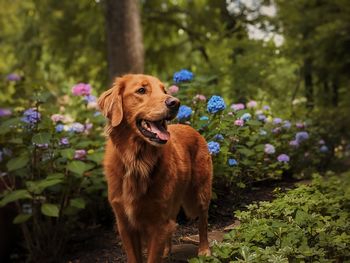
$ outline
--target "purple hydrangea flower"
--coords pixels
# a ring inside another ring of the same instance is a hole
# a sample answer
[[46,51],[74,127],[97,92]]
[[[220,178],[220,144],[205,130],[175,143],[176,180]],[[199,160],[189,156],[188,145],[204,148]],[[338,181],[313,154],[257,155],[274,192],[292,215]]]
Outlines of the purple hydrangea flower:
[[193,79],[193,73],[188,70],[184,69],[183,69],[179,71],[175,73],[174,72],[173,79],[175,83],[179,83],[183,82],[190,81]]
[[298,122],[297,121],[296,126],[298,129],[301,129],[305,128],[305,124],[301,122]]
[[288,129],[292,128],[291,127],[291,122],[290,122],[287,120],[286,119],[283,123],[283,128]]
[[273,129],[272,132],[272,133],[276,134],[280,133],[282,129],[280,128],[282,127],[277,127]]
[[308,139],[309,138],[309,134],[305,131],[301,131],[303,132],[297,132],[295,136],[296,142],[297,140],[299,144],[300,143]]
[[274,124],[281,124],[282,123],[282,119],[280,118],[274,118],[273,121]]
[[268,105],[264,105],[266,106],[263,106],[263,110],[268,111],[270,110],[270,107]]
[[72,91],[73,95],[78,96],[85,96],[90,95],[91,91],[92,88],[91,88],[90,84],[83,83],[79,83],[72,87]]
[[231,109],[234,109],[232,110],[237,111],[245,109],[245,105],[241,103],[237,103],[239,104],[233,104],[231,105]]
[[236,160],[232,158],[227,160],[229,161],[228,162],[229,166],[233,167],[231,166],[237,166],[238,164],[237,160]]
[[220,144],[217,142],[212,141],[208,142],[208,149],[210,153],[210,154],[215,155],[219,153],[220,151]]
[[19,76],[19,75],[15,73],[10,73],[12,74],[7,75],[6,79],[9,81],[11,81],[16,82],[21,80],[21,76]]
[[299,142],[297,140],[293,140],[289,142],[289,145],[293,147],[298,147],[299,146]]
[[72,123],[69,127],[68,130],[69,132],[73,132],[80,133],[84,131],[85,127],[84,125],[78,122],[74,122],[76,123]]
[[273,145],[269,144],[265,144],[264,151],[266,154],[274,154],[275,152],[275,147]]
[[215,95],[213,95],[209,100],[207,104],[207,111],[210,113],[216,113],[225,109],[226,107],[226,105],[222,97]]
[[0,117],[4,117],[9,116],[12,114],[11,110],[3,108],[0,108]]
[[326,142],[322,139],[320,139],[319,142],[320,145],[324,145],[325,143]]
[[284,154],[280,154],[277,158],[277,159],[279,162],[288,163],[290,161],[290,157],[288,155]]
[[181,105],[178,112],[177,117],[179,120],[183,120],[187,119],[191,116],[192,112],[192,109],[190,107],[183,105]]
[[258,120],[261,121],[265,121],[266,120],[266,116],[264,114],[261,114],[257,115]]
[[69,139],[66,137],[64,137],[60,139],[59,144],[62,145],[69,145]]
[[33,108],[31,108],[24,111],[23,115],[24,115],[21,120],[24,122],[32,125],[37,123],[40,119],[41,118],[41,114],[35,109]]
[[87,95],[82,99],[87,103],[90,103],[98,101],[97,100],[96,96],[91,95]]

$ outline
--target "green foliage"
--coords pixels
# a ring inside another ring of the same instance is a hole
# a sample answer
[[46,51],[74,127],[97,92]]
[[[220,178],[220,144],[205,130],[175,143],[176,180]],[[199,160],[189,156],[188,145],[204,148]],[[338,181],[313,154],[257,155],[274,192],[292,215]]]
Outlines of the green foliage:
[[[88,210],[105,203],[106,197],[106,187],[101,165],[103,156],[104,139],[103,132],[104,118],[100,116],[97,110],[96,98],[90,97],[91,102],[87,102],[84,96],[67,95],[63,97],[42,96],[43,93],[38,93],[38,100],[34,100],[30,108],[40,113],[40,118],[25,121],[23,113],[25,108],[18,104],[16,108],[12,108],[12,115],[1,117],[0,150],[0,184],[6,188],[0,194],[0,208],[12,203],[18,212],[13,221],[14,224],[21,224],[26,248],[31,259],[36,262],[42,261],[48,256],[59,255],[64,247],[65,242],[70,238],[70,230],[75,228],[81,211]],[[95,210],[88,213],[94,214]]]
[[325,179],[316,174],[311,185],[303,185],[280,196],[272,202],[261,202],[247,206],[247,211],[239,211],[235,214],[241,222],[240,226],[230,232],[222,243],[215,244],[213,248],[213,256],[205,258],[193,259],[189,263],[202,262],[305,262],[347,262],[350,258],[350,251],[349,247],[350,239],[350,172],[341,176],[333,175]]

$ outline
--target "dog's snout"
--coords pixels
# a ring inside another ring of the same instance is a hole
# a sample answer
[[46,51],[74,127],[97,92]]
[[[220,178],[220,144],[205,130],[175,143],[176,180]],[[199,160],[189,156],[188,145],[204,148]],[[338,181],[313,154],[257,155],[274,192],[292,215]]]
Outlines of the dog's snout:
[[180,105],[180,101],[176,98],[172,97],[168,97],[165,101],[166,106],[170,109],[172,110],[176,110],[178,109]]

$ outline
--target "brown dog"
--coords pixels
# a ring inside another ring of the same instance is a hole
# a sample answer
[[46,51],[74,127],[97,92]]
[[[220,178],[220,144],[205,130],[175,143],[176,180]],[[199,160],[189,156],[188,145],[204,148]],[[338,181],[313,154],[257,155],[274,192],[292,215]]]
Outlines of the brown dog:
[[191,218],[199,217],[199,231],[200,241],[198,255],[209,255],[210,251],[207,237],[207,218],[209,203],[211,198],[212,168],[211,158],[208,152],[206,141],[199,133],[189,126],[183,125],[171,125],[167,126],[166,121],[175,118],[180,104],[178,99],[166,94],[164,86],[157,78],[145,75],[127,75],[116,80],[112,88],[104,92],[100,97],[98,103],[102,112],[109,120],[106,128],[109,138],[106,147],[104,162],[104,167],[107,180],[109,201],[116,216],[118,229],[129,263],[137,263],[142,262],[142,245],[147,243],[148,257],[147,263],[155,263],[162,262],[162,258],[170,252],[171,236],[176,226],[175,220],[181,206],[184,208],[186,214]]

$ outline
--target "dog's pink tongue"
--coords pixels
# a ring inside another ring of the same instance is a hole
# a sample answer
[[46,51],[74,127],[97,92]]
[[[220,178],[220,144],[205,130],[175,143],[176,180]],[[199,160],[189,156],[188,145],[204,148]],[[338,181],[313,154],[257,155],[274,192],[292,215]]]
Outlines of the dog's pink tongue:
[[164,128],[164,127],[153,122],[150,122],[151,129],[153,133],[156,133],[159,139],[167,141],[168,139],[169,141],[170,136],[169,132],[165,129]]

